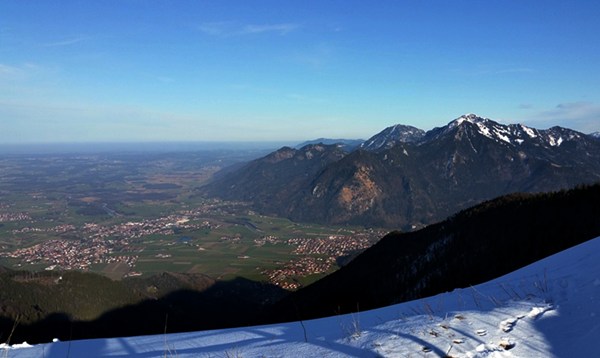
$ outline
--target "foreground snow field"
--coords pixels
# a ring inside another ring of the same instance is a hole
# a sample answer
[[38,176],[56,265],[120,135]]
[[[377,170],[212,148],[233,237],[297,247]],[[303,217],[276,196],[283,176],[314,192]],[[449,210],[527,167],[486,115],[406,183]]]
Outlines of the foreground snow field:
[[[0,344],[0,355],[4,357],[156,357],[424,357],[600,357],[600,237],[489,282],[424,299],[373,310],[308,321],[273,325],[164,335],[58,342],[31,346],[24,344],[9,346]],[[519,247],[508,247],[506,251],[497,253],[510,259],[511,252]]]

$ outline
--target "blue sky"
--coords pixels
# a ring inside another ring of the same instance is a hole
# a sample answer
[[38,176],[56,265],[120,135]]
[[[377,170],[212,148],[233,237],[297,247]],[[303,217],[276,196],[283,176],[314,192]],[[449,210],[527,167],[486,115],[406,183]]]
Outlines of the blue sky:
[[505,123],[523,123],[539,128],[561,125],[585,132],[600,131],[600,2],[594,1],[341,1],[136,1],[34,1],[6,0],[0,1],[0,143],[127,141],[294,141],[323,137],[366,138],[395,123],[410,124],[426,130],[440,126],[465,113],[475,113]]

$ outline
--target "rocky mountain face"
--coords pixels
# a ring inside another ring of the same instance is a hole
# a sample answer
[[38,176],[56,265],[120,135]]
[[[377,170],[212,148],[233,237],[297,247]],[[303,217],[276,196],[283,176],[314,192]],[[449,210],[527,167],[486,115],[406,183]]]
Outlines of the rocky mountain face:
[[353,224],[408,229],[417,228],[440,220],[462,209],[498,196],[516,192],[546,192],[600,181],[600,142],[587,135],[561,127],[540,130],[519,124],[504,125],[470,113],[451,121],[448,125],[425,132],[409,126],[392,126],[368,140],[357,150],[347,153],[337,146],[310,145],[297,150],[286,147],[252,163],[201,189],[207,195],[252,202],[256,209],[268,213],[286,216],[293,220],[334,224]]
[[251,202],[255,209],[264,213],[287,216],[289,211],[286,204],[299,193],[299,189],[309,187],[312,180],[320,171],[328,165],[341,159],[348,154],[341,145],[310,144],[299,149],[284,147],[262,158],[252,161],[238,169],[220,177],[202,190],[210,195],[217,196],[223,199]]

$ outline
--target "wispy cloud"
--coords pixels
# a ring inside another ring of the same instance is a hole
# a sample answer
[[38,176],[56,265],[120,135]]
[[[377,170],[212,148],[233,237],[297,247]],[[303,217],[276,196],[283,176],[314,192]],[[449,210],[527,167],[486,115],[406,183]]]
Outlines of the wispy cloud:
[[324,100],[326,99],[309,96],[303,94],[295,93],[289,93],[285,95],[285,99],[286,98],[290,100],[299,102],[316,103],[325,103],[328,101]]
[[22,71],[20,68],[0,63],[0,77],[8,76],[12,76],[19,75]]
[[73,45],[84,41],[90,38],[86,36],[76,36],[78,37],[73,37],[64,39],[57,41],[45,43],[42,45],[45,47],[60,47]]
[[311,67],[317,69],[324,67],[334,59],[336,52],[334,47],[327,43],[320,43],[315,45],[314,45],[292,53],[289,56],[292,61],[303,64]]
[[284,23],[282,24],[258,25],[248,25],[243,28],[243,33],[249,34],[253,34],[268,33],[268,32],[275,33],[282,35],[286,34],[297,29],[299,25],[290,23]]
[[531,73],[535,72],[533,69],[529,68],[522,67],[520,68],[506,68],[493,70],[489,71],[489,73],[494,74],[502,74],[521,73]]
[[162,83],[172,83],[176,82],[174,78],[167,76],[156,76],[156,80]]
[[508,66],[486,65],[480,65],[472,68],[464,69],[455,69],[452,71],[460,75],[475,76],[488,76],[493,75],[516,74],[521,74],[534,73],[535,71],[534,69],[526,67]]
[[549,125],[547,126],[559,125],[575,129],[586,133],[600,130],[600,105],[592,102],[584,101],[568,102],[559,104],[551,109],[541,111],[531,117],[530,122],[538,124]]
[[223,36],[228,33],[231,33],[233,25],[231,22],[211,22],[207,23],[203,23],[198,26],[198,29],[202,32],[208,35],[217,36]]
[[226,22],[210,22],[201,24],[197,27],[200,31],[208,35],[225,37],[263,34],[267,34],[269,33],[279,35],[285,35],[300,28],[298,24],[290,23],[266,24],[242,24],[235,22],[224,21]]
[[40,70],[40,66],[32,63],[26,63],[19,65],[11,65],[0,63],[0,80],[4,79],[15,80],[22,79],[26,79],[30,75],[35,72]]

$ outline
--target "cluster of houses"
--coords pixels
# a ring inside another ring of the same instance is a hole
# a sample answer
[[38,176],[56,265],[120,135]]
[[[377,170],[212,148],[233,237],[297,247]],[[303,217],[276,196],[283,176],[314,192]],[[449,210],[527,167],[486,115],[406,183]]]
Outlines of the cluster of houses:
[[[382,232],[369,231],[362,233],[356,233],[352,235],[331,235],[327,237],[307,237],[291,238],[284,242],[295,247],[293,253],[302,257],[286,262],[282,267],[270,270],[264,270],[262,273],[266,275],[270,282],[286,289],[293,290],[299,288],[300,284],[298,278],[331,271],[336,263],[337,258],[353,253],[364,250],[372,245],[382,236]],[[282,241],[275,237],[261,238],[259,243],[264,245],[263,241],[265,242],[278,243]]]
[[65,270],[88,270],[92,264],[123,262],[134,268],[138,256],[132,255],[112,255],[113,248],[108,241],[99,239],[87,240],[78,240],[57,239],[46,241],[43,243],[20,249],[10,252],[0,253],[1,256],[20,259],[23,264],[48,264],[47,269],[52,269],[59,268]]

